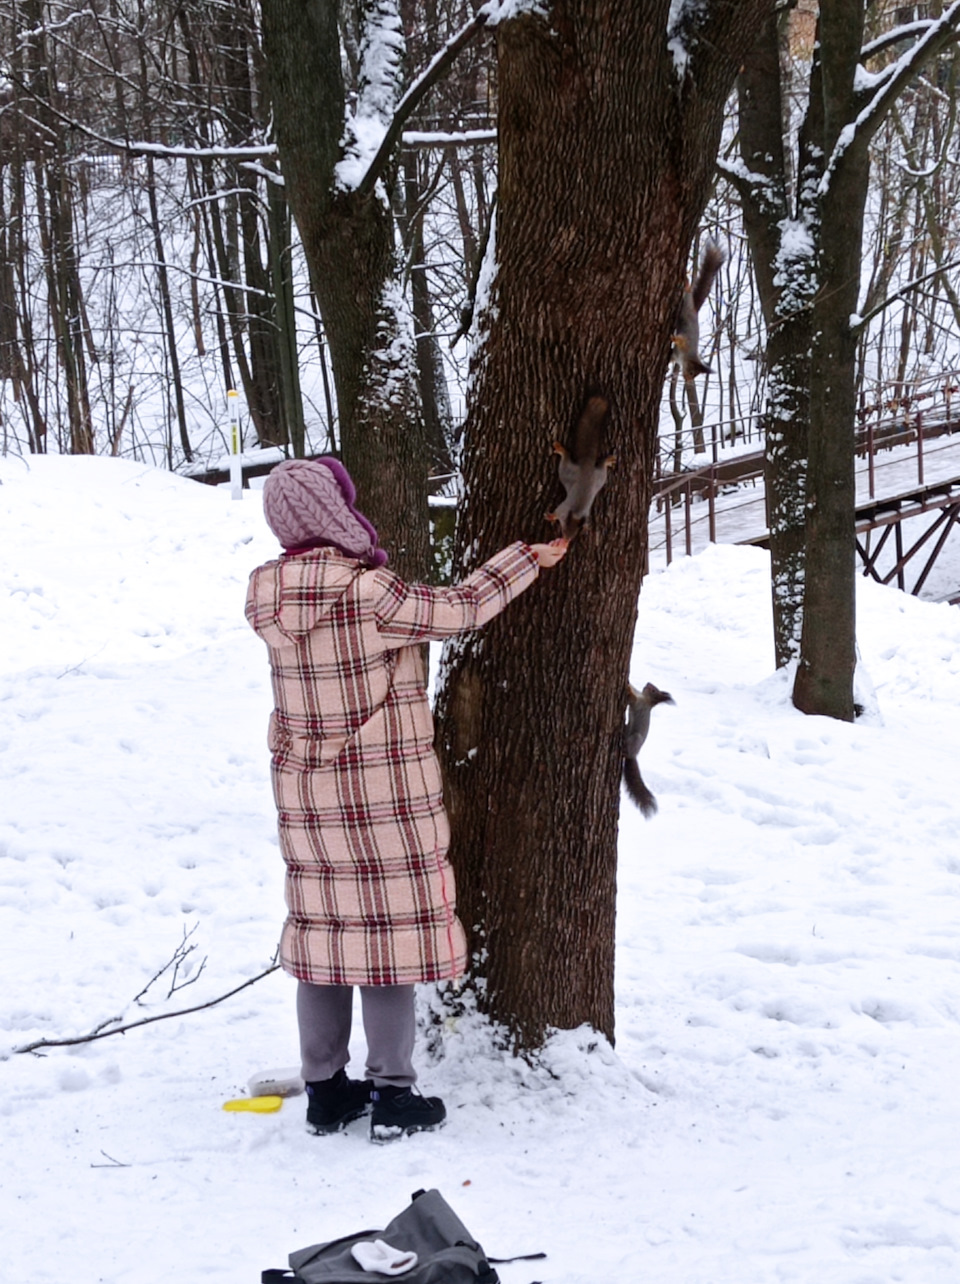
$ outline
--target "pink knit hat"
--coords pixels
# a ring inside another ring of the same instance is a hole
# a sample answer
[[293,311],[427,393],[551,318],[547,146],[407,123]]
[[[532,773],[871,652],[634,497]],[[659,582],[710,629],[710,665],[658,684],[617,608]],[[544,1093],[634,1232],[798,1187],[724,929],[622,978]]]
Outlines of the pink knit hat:
[[375,527],[355,507],[355,488],[349,474],[339,461],[330,456],[314,460],[288,460],[277,466],[268,476],[263,489],[263,508],[267,522],[286,552],[298,552],[321,546],[333,546],[348,556],[358,559],[371,566],[382,566],[387,560],[387,552],[377,547],[378,537]]

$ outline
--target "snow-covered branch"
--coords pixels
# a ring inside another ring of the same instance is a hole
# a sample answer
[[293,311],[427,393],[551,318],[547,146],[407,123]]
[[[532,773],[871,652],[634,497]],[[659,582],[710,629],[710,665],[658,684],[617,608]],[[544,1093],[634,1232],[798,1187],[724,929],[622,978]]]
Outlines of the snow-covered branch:
[[955,0],[938,19],[930,23],[915,44],[907,50],[875,87],[873,94],[854,120],[847,124],[841,132],[820,182],[820,194],[826,193],[838,168],[853,150],[866,147],[905,88],[929,59],[934,57],[948,44],[957,38],[957,28],[960,23],[960,0]]
[[[222,146],[204,147],[176,146],[139,140],[116,139],[102,134],[63,112],[48,100],[43,100],[44,110],[54,117],[66,128],[118,155],[143,156],[150,155],[163,158],[189,159],[195,158],[249,160],[277,156],[276,144],[247,145],[239,147]],[[26,95],[35,100],[37,96],[23,83],[15,82]],[[31,123],[48,134],[52,132],[48,126],[31,118]]]
[[443,148],[451,146],[458,147],[497,142],[497,130],[481,129],[455,132],[403,131],[401,140],[404,146],[420,148]]
[[720,157],[716,166],[718,174],[729,182],[742,198],[749,199],[760,208],[776,204],[777,180],[771,175],[749,169],[741,159],[730,161]]
[[[917,169],[894,157],[894,163],[901,172],[911,179],[927,182],[934,177],[948,159],[956,125],[957,104],[955,95],[944,95],[947,108],[947,123],[939,141],[938,154],[933,161],[922,169]],[[902,123],[894,112],[895,127],[904,144],[907,154],[911,150]],[[935,86],[928,87],[937,92]]]
[[[397,105],[393,116],[371,161],[354,185],[358,193],[362,198],[371,195],[386,166],[393,149],[401,139],[404,124],[429,91],[441,80],[460,53],[486,27],[494,27],[510,20],[529,15],[546,16],[547,10],[541,0],[487,0],[470,21],[451,37],[407,90]],[[483,137],[451,136],[450,141],[492,141],[496,136],[488,137],[489,131],[483,131]],[[414,145],[435,145],[431,143],[414,143]]]
[[922,20],[903,24],[869,42],[862,47],[861,58],[864,62],[883,53],[905,40],[924,36],[931,26],[931,20]]
[[489,5],[484,7],[448,41],[409,88],[398,103],[392,119],[376,152],[356,186],[357,193],[362,197],[371,195],[379,178],[383,172],[394,148],[401,138],[404,123],[434,85],[441,80],[462,50],[475,38],[491,18]]
[[102,143],[116,153],[137,156],[151,155],[162,158],[179,159],[222,159],[249,160],[278,155],[275,144],[249,145],[239,147],[221,146],[205,147],[173,146],[166,144],[113,139],[99,135],[78,125],[73,125],[88,136]]
[[193,270],[172,262],[165,262],[161,264],[159,260],[134,258],[124,261],[116,261],[111,266],[115,270],[127,267],[142,270],[157,270],[162,266],[166,271],[178,273],[201,285],[207,285],[227,291],[269,299],[273,298],[271,292],[260,288]]

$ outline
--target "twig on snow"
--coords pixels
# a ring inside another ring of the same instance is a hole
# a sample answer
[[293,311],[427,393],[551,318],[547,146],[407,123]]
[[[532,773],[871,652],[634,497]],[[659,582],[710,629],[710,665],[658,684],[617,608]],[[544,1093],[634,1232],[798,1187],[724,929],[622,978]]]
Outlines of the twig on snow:
[[13,1049],[14,1053],[30,1053],[44,1048],[70,1046],[86,1043],[123,1033],[136,1028],[163,1020],[179,1017],[214,1007],[263,979],[280,968],[280,963],[274,962],[271,966],[259,974],[222,995],[207,1002],[184,1009],[154,1015],[108,1029],[104,1029],[102,1025],[88,1034],[60,1039],[41,1039]]
[[100,1153],[110,1162],[105,1164],[97,1163],[91,1163],[90,1168],[128,1168],[133,1166],[128,1163],[124,1163],[114,1158],[101,1149]]
[[189,939],[197,929],[197,923],[189,931],[183,927],[183,938],[171,957],[147,982],[138,994],[131,1001],[138,1004],[157,980],[173,967],[173,977],[166,997],[169,999],[175,991],[182,988],[198,979],[206,964],[206,957],[193,977],[177,984],[179,969],[186,959],[196,948],[195,944],[188,944]]

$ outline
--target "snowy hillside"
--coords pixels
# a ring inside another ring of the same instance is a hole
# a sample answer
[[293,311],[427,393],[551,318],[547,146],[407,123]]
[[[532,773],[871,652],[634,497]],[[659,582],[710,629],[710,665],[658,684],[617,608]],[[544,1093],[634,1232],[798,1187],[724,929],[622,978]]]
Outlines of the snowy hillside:
[[[420,1054],[421,1087],[444,1096],[451,1116],[444,1130],[374,1148],[360,1123],[329,1139],[305,1133],[302,1097],[271,1116],[223,1112],[254,1072],[297,1063],[292,981],[277,972],[214,1008],[43,1055],[15,1053],[23,1045],[210,1001],[270,966],[284,910],[264,733],[270,705],[266,652],[242,619],[248,571],[276,553],[254,492],[242,499],[118,459],[0,458],[0,1245],[0,1279],[82,1284],[253,1284],[295,1248],[389,1221],[417,1188],[437,1186],[494,1257],[545,1250],[547,1259],[499,1267],[504,1284],[648,1281],[652,1284],[953,1284],[960,1278],[960,642],[960,612],[861,581],[860,647],[876,710],[854,727],[797,715],[772,668],[766,554],[717,546],[646,581],[631,676],[671,690],[677,705],[657,710],[641,762],[661,812],[647,823],[624,801],[621,823],[616,1050],[585,1031],[558,1034],[535,1069],[497,1052],[474,1019],[445,1032],[441,1058]],[[134,1000],[183,943],[187,952],[172,995],[170,968]]]

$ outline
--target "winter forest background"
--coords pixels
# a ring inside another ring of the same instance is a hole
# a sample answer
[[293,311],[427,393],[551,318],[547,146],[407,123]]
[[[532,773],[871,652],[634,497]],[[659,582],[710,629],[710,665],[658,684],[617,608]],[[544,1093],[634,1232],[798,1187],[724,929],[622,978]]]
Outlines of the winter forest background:
[[[325,337],[271,138],[257,5],[249,3],[32,3],[0,4],[0,429],[3,453],[97,453],[135,459],[186,474],[215,468],[228,450],[226,390],[242,393],[244,444],[308,453],[337,448],[337,409]],[[862,416],[880,404],[911,413],[954,391],[960,364],[960,301],[955,283],[960,231],[960,154],[954,129],[956,53],[952,48],[910,86],[875,137],[862,278],[863,314],[893,298],[866,326],[858,344],[857,393]],[[401,251],[401,283],[417,326],[419,398],[435,432],[434,472],[445,479],[454,467],[466,392],[468,325],[495,203],[497,95],[490,35],[469,46],[407,122],[391,199]],[[698,390],[701,417],[726,440],[756,444],[765,387],[765,331],[736,187],[724,171],[737,156],[736,97],[730,101],[719,170],[697,239],[716,238],[729,251],[705,323],[712,373]],[[468,3],[402,3],[405,80],[412,81],[474,12]],[[816,5],[787,8],[782,49],[791,130],[796,131],[811,59]],[[662,448],[664,469],[693,461],[699,442],[689,406],[665,380]],[[364,7],[344,5],[341,19],[347,78],[356,96]],[[876,4],[867,19],[873,35],[936,13],[938,6]]]

